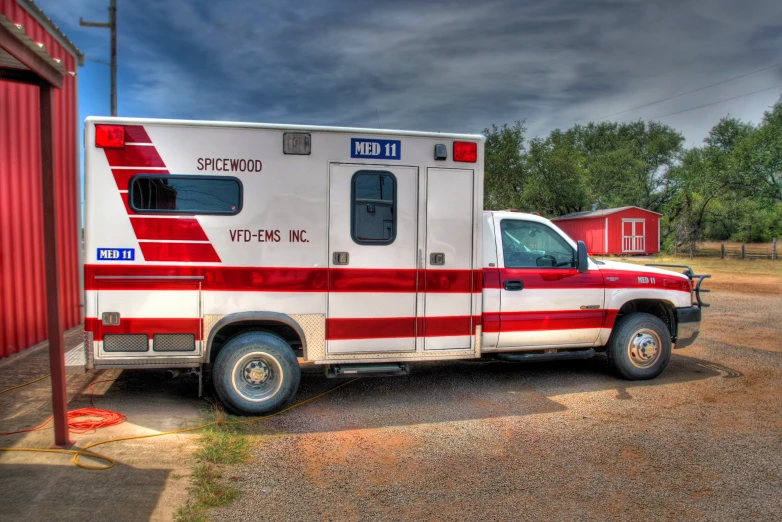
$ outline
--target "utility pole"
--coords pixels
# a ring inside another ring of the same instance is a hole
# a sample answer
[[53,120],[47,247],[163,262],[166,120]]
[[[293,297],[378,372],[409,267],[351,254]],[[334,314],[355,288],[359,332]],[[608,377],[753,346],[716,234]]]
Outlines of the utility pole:
[[111,32],[111,61],[110,65],[111,69],[111,116],[117,116],[117,47],[116,6],[116,0],[110,0],[109,11],[109,23],[99,22],[91,22],[85,21],[80,16],[80,25],[88,27],[110,28]]

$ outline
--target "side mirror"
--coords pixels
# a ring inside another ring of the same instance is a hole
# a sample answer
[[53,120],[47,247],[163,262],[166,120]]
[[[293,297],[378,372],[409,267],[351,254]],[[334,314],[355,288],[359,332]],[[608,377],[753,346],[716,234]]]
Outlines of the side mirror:
[[578,272],[584,273],[588,271],[588,255],[586,246],[583,241],[577,241],[577,266]]

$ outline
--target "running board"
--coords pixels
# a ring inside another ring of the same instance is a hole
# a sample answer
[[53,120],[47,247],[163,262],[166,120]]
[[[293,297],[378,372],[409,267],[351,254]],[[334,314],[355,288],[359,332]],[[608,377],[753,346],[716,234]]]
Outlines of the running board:
[[493,356],[497,359],[505,361],[516,362],[541,361],[576,360],[592,358],[596,353],[594,349],[590,348],[582,350],[565,350],[557,352],[543,353],[500,353]]
[[326,376],[329,378],[348,378],[366,375],[381,376],[400,376],[409,374],[409,366],[405,363],[374,363],[370,364],[338,364],[326,366]]

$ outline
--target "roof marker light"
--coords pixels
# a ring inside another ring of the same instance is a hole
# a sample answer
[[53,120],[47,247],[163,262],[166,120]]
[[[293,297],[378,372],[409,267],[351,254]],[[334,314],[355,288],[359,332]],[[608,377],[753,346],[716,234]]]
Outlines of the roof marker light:
[[454,144],[453,160],[459,162],[477,163],[477,144],[473,142],[464,142],[456,141]]
[[311,134],[302,132],[285,132],[283,135],[283,153],[287,155],[311,155]]
[[97,124],[96,126],[95,142],[95,146],[99,148],[123,148],[125,144],[125,130],[123,126],[113,125],[105,125]]

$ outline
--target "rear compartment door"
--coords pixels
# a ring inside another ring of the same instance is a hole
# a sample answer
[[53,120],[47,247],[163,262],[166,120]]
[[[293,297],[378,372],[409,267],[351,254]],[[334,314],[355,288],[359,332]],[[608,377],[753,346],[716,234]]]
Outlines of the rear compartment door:
[[329,258],[330,276],[326,332],[328,354],[372,352],[411,352],[416,350],[418,273],[417,233],[418,167],[343,164],[331,164],[330,168],[329,209]]
[[425,275],[423,279],[424,317],[422,331],[418,335],[424,337],[424,350],[453,349],[468,349],[472,347],[473,323],[472,311],[473,303],[472,290],[475,286],[473,264],[474,207],[473,202],[474,182],[474,170],[461,169],[428,168],[427,172],[426,203],[426,230]]
[[139,276],[121,272],[124,267],[118,267],[116,275],[96,276],[97,319],[92,327],[96,341],[101,341],[99,350],[96,354],[96,364],[103,359],[175,357],[198,357],[201,353],[202,328],[201,299],[201,278],[182,276]]

